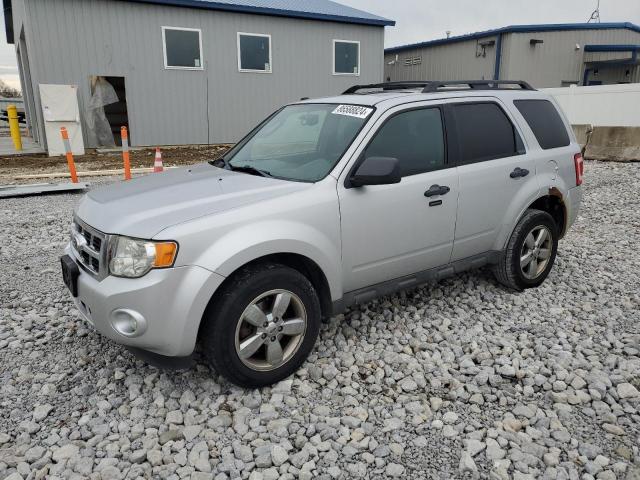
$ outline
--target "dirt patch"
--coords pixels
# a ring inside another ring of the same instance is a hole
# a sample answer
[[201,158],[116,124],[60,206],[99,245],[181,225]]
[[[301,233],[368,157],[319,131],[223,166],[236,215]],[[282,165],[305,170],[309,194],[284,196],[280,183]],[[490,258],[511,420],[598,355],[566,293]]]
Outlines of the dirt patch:
[[[68,172],[65,156],[55,157],[49,157],[44,154],[38,155],[10,156],[0,156],[0,176],[7,178],[20,175],[62,172]],[[165,147],[161,149],[164,166],[171,166],[188,165],[211,160],[218,158],[229,149],[231,145],[204,145],[198,146]],[[91,151],[84,155],[74,157],[78,172],[119,169],[123,168],[122,156],[120,152],[99,153],[95,151]],[[153,167],[155,155],[155,147],[146,149],[135,149],[130,152],[131,168]]]

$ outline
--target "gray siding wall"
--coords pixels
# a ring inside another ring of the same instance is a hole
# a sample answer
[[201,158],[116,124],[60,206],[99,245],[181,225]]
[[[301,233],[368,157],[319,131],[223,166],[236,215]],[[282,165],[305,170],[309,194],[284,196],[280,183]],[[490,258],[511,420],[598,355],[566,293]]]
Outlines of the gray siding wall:
[[[396,62],[396,53],[385,53],[385,77],[393,81],[422,80],[455,80],[478,79],[492,79],[494,72],[496,46],[489,46],[485,48],[486,55],[482,56],[480,47],[476,44],[498,39],[495,37],[489,37],[478,40],[463,41],[444,45],[406,50],[397,53],[398,58]],[[405,59],[421,56],[421,65],[405,66]],[[390,65],[390,61],[395,63]]]
[[32,40],[27,37],[26,33],[29,29],[29,25],[25,7],[25,0],[13,0],[12,7],[12,12],[14,32],[14,41],[16,50],[20,76],[21,89],[23,93],[24,105],[32,135],[37,142],[43,135],[43,127],[37,120],[37,115],[35,107],[35,96],[33,93],[33,88],[32,74],[29,63],[30,61],[30,51],[34,48]]
[[[523,79],[528,81],[538,88],[553,87],[560,87],[563,81],[582,81],[584,70],[585,44],[640,44],[640,33],[624,30],[579,30],[573,31],[522,33],[514,33],[503,36],[503,43],[501,73],[501,78],[512,79]],[[543,44],[532,47],[529,43],[532,38],[544,40]],[[580,50],[575,49],[576,44],[580,45]]]
[[[110,0],[24,0],[29,23],[31,73],[36,91],[38,83],[75,84],[79,85],[80,109],[83,113],[90,95],[89,75],[125,76],[132,145],[200,144],[236,141],[253,126],[282,104],[295,101],[304,96],[313,97],[338,93],[355,83],[381,82],[383,69],[384,27],[378,27],[152,5]],[[196,28],[202,30],[204,71],[164,70],[161,26]],[[237,72],[237,36],[239,32],[271,34],[273,74]],[[332,39],[361,41],[361,76],[332,76]]]
[[[640,44],[640,33],[623,29],[611,30],[585,30],[502,34],[502,45],[500,75],[500,79],[525,80],[538,88],[562,86],[562,81],[582,81],[584,70],[585,44]],[[494,75],[496,46],[486,48],[486,56],[477,56],[478,43],[498,37],[487,37],[480,40],[467,40],[444,45],[410,49],[395,53],[385,53],[385,77],[393,81],[414,80],[439,80],[492,79]],[[616,74],[622,69],[614,69],[605,73],[605,69],[599,69],[604,82],[630,81]],[[421,57],[421,65],[404,66],[405,58]],[[532,47],[529,42],[533,38],[543,40],[542,44]],[[603,54],[602,59],[620,58],[619,54]],[[637,66],[630,76],[637,78]],[[575,49],[576,44],[580,44],[580,50]],[[589,59],[594,59],[593,54],[589,54]]]

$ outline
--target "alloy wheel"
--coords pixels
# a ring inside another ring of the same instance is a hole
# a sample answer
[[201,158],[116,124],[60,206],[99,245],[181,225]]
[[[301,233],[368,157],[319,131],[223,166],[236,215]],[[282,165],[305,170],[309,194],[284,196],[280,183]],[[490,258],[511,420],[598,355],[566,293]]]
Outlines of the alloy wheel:
[[303,303],[298,296],[287,290],[278,289],[269,291],[255,298],[246,308],[236,326],[235,343],[236,353],[244,365],[253,370],[262,371],[268,371],[273,370],[283,365],[295,355],[303,341],[307,326],[307,314]]
[[527,235],[523,244],[520,257],[520,267],[524,277],[530,280],[535,279],[544,272],[550,260],[553,246],[553,239],[551,231],[545,225],[538,225],[531,230]]

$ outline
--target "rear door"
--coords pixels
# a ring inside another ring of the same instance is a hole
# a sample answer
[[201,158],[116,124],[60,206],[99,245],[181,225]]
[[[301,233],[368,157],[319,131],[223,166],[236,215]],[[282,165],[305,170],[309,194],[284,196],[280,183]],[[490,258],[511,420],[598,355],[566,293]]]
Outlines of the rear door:
[[447,104],[448,129],[455,137],[452,142],[457,150],[455,153],[460,181],[456,232],[451,261],[463,259],[492,250],[498,236],[504,225],[511,223],[512,203],[518,201],[521,189],[538,189],[534,162],[528,160],[520,132],[506,109],[495,99],[472,100]]
[[356,156],[358,160],[368,157],[393,157],[399,160],[402,178],[398,184],[350,188],[345,185],[345,179],[357,167],[358,161],[345,169],[338,184],[340,205],[345,292],[351,291],[449,263],[454,237],[458,189],[458,179],[455,166],[448,164],[443,109],[431,103],[426,103],[421,106],[413,105],[410,109],[405,105],[391,110],[381,117],[366,138]]

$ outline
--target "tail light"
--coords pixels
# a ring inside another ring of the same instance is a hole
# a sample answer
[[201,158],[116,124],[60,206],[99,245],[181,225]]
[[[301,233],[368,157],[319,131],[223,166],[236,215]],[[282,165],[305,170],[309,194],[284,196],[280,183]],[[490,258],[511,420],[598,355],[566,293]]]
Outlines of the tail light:
[[584,161],[583,157],[581,153],[576,153],[574,156],[574,160],[576,180],[576,186],[580,186],[583,182],[584,170]]

